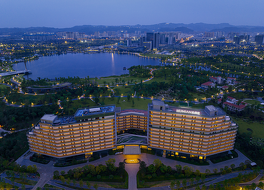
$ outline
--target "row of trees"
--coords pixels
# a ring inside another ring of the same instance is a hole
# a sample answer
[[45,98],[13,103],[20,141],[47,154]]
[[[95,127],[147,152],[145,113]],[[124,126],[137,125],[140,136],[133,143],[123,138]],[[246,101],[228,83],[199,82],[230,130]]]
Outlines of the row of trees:
[[114,180],[114,176],[118,176],[118,180],[122,179],[120,180],[124,181],[126,175],[125,166],[124,162],[120,162],[118,167],[115,166],[115,159],[110,159],[105,162],[105,165],[99,164],[101,165],[95,166],[90,164],[85,166],[81,168],[76,168],[72,170],[69,170],[67,173],[63,171],[59,172],[60,171],[54,171],[54,179],[59,179],[63,181],[66,179],[83,180],[92,180],[90,179],[96,180],[100,180],[103,176],[104,180],[107,180],[112,181],[117,179],[115,178]]

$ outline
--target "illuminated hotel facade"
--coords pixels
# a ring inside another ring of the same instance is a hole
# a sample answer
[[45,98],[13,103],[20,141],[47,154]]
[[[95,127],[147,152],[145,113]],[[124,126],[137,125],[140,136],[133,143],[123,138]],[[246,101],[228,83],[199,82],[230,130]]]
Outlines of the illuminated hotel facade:
[[121,110],[113,105],[95,108],[79,109],[72,117],[61,117],[51,114],[47,114],[42,117],[40,121],[27,135],[30,149],[33,152],[57,158],[62,158],[84,154],[88,156],[95,152],[107,151],[121,145],[117,143],[117,136],[118,132],[123,132],[130,129],[142,130],[147,132],[147,142],[145,147],[163,151],[164,157],[166,154],[175,155],[183,155],[201,159],[205,159],[209,156],[228,151],[233,150],[237,129],[237,125],[231,122],[230,118],[219,108],[212,106],[206,106],[205,109],[197,110],[189,108],[171,107],[165,104],[161,101],[153,101],[148,107],[148,111],[132,109],[128,110]]
[[187,155],[194,158],[205,159],[209,156],[233,150],[238,126],[230,121],[229,116],[226,116],[225,112],[219,108],[215,108],[214,106],[206,106],[205,109],[195,109],[176,107],[171,107],[161,101],[154,101],[148,106],[149,113],[148,136],[148,147],[164,150],[164,154],[176,155],[174,156],[183,155]]

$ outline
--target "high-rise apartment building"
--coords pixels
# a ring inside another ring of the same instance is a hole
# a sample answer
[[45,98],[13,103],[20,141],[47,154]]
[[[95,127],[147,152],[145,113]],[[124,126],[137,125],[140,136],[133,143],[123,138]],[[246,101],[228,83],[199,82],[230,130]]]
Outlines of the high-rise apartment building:
[[153,42],[153,48],[158,49],[159,48],[160,40],[160,34],[158,33],[154,33]]
[[147,33],[146,36],[146,41],[148,42],[152,42],[152,46],[151,49],[155,48],[153,49],[157,49],[159,48],[160,40],[160,33]]
[[264,35],[256,35],[255,37],[255,41],[257,45],[262,45],[264,42]]

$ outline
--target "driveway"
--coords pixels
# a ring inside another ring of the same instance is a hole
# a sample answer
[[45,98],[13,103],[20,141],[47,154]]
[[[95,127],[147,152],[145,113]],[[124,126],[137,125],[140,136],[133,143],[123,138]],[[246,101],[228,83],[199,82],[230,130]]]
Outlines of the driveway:
[[126,164],[125,168],[128,173],[129,178],[128,181],[128,190],[137,190],[137,173],[139,170],[139,164]]
[[[52,161],[48,164],[42,164],[33,162],[28,159],[33,154],[24,154],[27,156],[21,156],[16,162],[21,165],[36,165],[40,174],[40,179],[33,189],[35,190],[38,187],[43,187],[48,181],[52,179],[54,170],[67,172],[70,170],[78,167],[82,167],[89,164],[96,166],[100,164],[104,164],[108,159],[113,158],[116,160],[115,165],[118,166],[119,162],[123,162],[126,156],[122,155],[110,155],[94,161],[72,166],[62,167],[53,167],[54,162]],[[220,168],[224,168],[225,166],[229,166],[234,163],[237,168],[241,162],[244,162],[249,159],[240,152],[241,151],[236,150],[238,157],[230,160],[225,161],[220,163],[214,164],[210,162],[210,165],[200,166],[186,163],[165,158],[149,154],[143,153],[141,154],[139,159],[146,162],[147,166],[148,165],[152,164],[155,159],[159,159],[166,165],[168,165],[175,169],[175,165],[180,165],[184,166],[186,165],[191,167],[195,170],[199,170],[204,173],[206,169],[209,169],[212,173],[215,168],[220,172]],[[126,164],[126,170],[129,176],[129,180],[128,185],[130,190],[137,190],[136,175],[139,168],[139,164]]]
[[152,164],[155,159],[158,159],[162,161],[162,163],[163,163],[168,166],[168,165],[172,167],[173,168],[175,168],[175,165],[179,165],[192,167],[195,170],[200,170],[200,172],[204,173],[206,169],[209,169],[212,173],[215,168],[219,171],[220,171],[220,168],[224,168],[226,166],[230,167],[231,164],[235,164],[236,167],[238,167],[241,162],[244,162],[249,159],[239,151],[238,150],[234,150],[238,153],[238,157],[233,159],[214,164],[211,162],[207,165],[199,166],[201,165],[195,165],[178,161],[161,157],[149,154],[142,153],[140,156],[140,160],[145,161],[147,165],[148,165]]

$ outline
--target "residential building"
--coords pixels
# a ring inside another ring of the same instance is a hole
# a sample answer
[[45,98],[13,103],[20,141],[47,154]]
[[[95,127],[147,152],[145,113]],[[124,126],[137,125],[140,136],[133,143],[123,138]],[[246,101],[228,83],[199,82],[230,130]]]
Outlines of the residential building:
[[214,88],[215,87],[215,83],[208,81],[210,82],[208,82],[201,84],[201,87],[206,89],[210,88]]
[[235,98],[228,96],[226,102],[223,103],[223,108],[227,107],[228,110],[232,112],[240,112],[244,110],[247,105],[248,104],[242,101],[236,100]]
[[227,77],[226,83],[230,85],[233,84],[235,84],[236,80],[236,78],[231,77]]
[[205,109],[194,109],[168,106],[168,105],[161,101],[153,101],[148,107],[149,114],[148,137],[148,145],[149,147],[162,150],[164,156],[167,154],[178,156],[187,156],[193,158],[205,159],[210,156],[223,152],[229,151],[233,149],[237,132],[237,125],[231,122],[230,118],[226,115],[224,111],[219,108],[215,108],[214,106],[206,106]]

